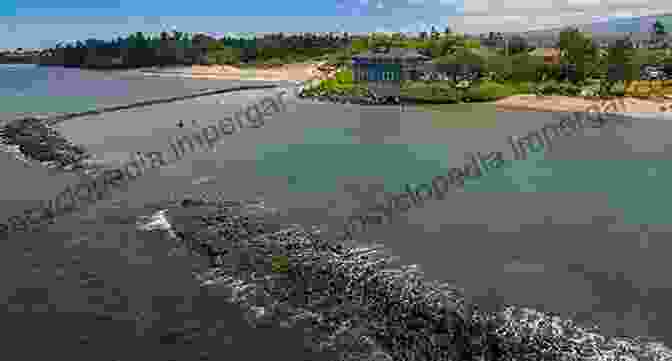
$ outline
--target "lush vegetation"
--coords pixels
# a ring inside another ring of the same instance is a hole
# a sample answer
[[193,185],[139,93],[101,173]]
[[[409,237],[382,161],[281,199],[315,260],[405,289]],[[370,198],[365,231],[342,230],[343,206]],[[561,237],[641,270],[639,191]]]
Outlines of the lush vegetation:
[[[440,34],[434,30],[430,36],[424,35],[419,38],[409,39],[400,34],[387,35],[375,33],[364,39],[354,39],[349,47],[329,56],[326,61],[343,69],[349,68],[349,61],[354,54],[381,46],[399,47],[413,49],[432,58],[432,62],[455,70],[446,72],[449,76],[441,79],[410,81],[401,84],[401,96],[407,100],[432,103],[441,103],[491,101],[517,94],[561,95],[572,96],[622,96],[640,77],[640,71],[645,64],[666,64],[667,68],[672,67],[672,55],[667,49],[653,49],[635,48],[630,38],[621,39],[605,49],[599,48],[589,35],[574,28],[568,28],[561,32],[557,46],[560,52],[558,63],[548,62],[521,37],[515,37],[509,40],[507,49],[495,49],[481,46],[479,40],[469,39],[462,35],[448,32]],[[325,81],[313,92],[318,93],[330,92],[341,93],[358,88],[357,84],[345,86],[337,82]],[[658,22],[655,26],[657,34],[665,31]],[[466,72],[456,70],[466,68],[462,65],[467,65]]]
[[128,68],[159,65],[192,64],[200,62],[202,55],[200,45],[208,36],[201,34],[194,35],[176,31],[171,33],[165,32],[158,34],[147,34],[140,32],[133,33],[125,37],[118,37],[113,40],[88,39],[84,41],[60,42],[53,48],[44,50],[39,62],[44,65],[59,65],[75,67]]
[[[99,63],[90,58],[122,58],[122,67],[182,64],[216,64],[243,67],[273,67],[314,60],[322,60],[344,71],[350,68],[352,55],[381,46],[386,46],[413,49],[432,58],[432,62],[450,71],[441,71],[448,75],[440,80],[431,76],[425,80],[401,83],[403,97],[421,102],[490,101],[513,94],[530,93],[553,95],[613,96],[621,94],[637,80],[643,64],[672,64],[672,54],[664,49],[636,49],[628,37],[616,42],[607,49],[598,48],[589,35],[568,27],[559,36],[560,63],[549,63],[520,36],[509,40],[505,49],[482,46],[481,41],[447,30],[443,34],[433,30],[430,34],[422,33],[418,38],[409,38],[401,34],[389,34],[374,33],[364,38],[351,38],[345,33],[340,37],[310,34],[285,36],[281,33],[254,39],[227,37],[218,39],[202,34],[194,35],[178,32],[147,35],[139,32],[109,41],[89,39],[68,44],[59,44],[51,51],[60,54],[59,63],[75,66],[93,66]],[[345,81],[325,81],[312,93],[317,94],[329,93],[354,95],[363,93],[363,85]],[[499,36],[491,33],[491,39],[483,39],[484,44],[493,45]],[[663,24],[655,23],[656,34],[665,34]]]
[[[233,39],[229,38],[211,39],[207,47],[207,64],[261,67],[273,67],[291,63],[297,63],[309,61],[314,59],[331,55],[351,55],[351,53],[344,54],[344,49],[346,49],[349,41],[346,33],[342,38],[331,36],[319,36],[311,35],[291,36],[287,37],[280,33],[270,35],[260,39]],[[345,61],[349,61],[349,56]]]
[[[225,37],[219,39],[203,34],[190,34],[174,31],[172,33],[146,34],[139,32],[109,41],[96,39],[57,44],[55,48],[46,50],[43,59],[43,64],[47,64],[86,67],[90,66],[111,67],[116,64],[120,67],[136,67],[160,65],[179,65],[199,64],[208,65],[212,64],[244,66],[277,66],[289,63],[303,62],[322,56],[340,51],[348,44],[347,34],[343,37],[306,35],[285,37],[281,34],[273,35],[260,39]],[[112,62],[114,58],[121,59],[116,63]]]

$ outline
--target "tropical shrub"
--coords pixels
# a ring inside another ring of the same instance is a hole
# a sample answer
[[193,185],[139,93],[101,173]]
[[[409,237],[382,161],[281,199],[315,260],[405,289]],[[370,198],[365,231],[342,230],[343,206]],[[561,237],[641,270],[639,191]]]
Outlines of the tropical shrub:
[[488,58],[485,67],[487,72],[494,73],[492,77],[494,81],[502,83],[511,79],[513,72],[511,58],[506,56],[500,55],[495,55]]
[[467,48],[462,48],[455,50],[455,52],[449,55],[442,56],[435,60],[435,63],[440,64],[459,64],[480,65],[484,66],[486,63],[486,59]]
[[458,91],[452,85],[447,82],[434,82],[426,84],[421,82],[409,82],[406,86],[402,87],[401,92],[402,97],[412,102],[415,101],[419,102],[438,103],[453,103],[458,101],[459,97]]
[[348,69],[344,69],[338,71],[335,76],[336,80],[339,84],[350,84],[354,82],[354,79],[352,70]]
[[509,54],[514,55],[512,54],[517,54],[522,53],[526,54],[529,47],[529,45],[526,39],[518,35],[515,35],[509,42]]
[[537,69],[538,73],[537,79],[540,81],[556,80],[560,80],[562,76],[562,70],[560,64],[550,64],[544,63]]
[[609,93],[612,95],[617,96],[624,96],[626,92],[624,82],[619,82],[615,84],[614,84]]
[[582,90],[580,86],[570,83],[552,80],[539,84],[537,87],[537,94],[542,95],[553,95],[572,96],[576,96],[580,94]]
[[278,58],[273,58],[264,62],[265,64],[266,65],[270,67],[278,67],[282,66],[286,64],[286,61],[282,59]]
[[541,80],[540,77],[543,67],[543,59],[539,59],[539,57],[531,56],[527,53],[522,53],[511,56],[511,79],[515,82],[527,82]]
[[599,85],[592,84],[587,86],[582,87],[580,94],[581,96],[588,97],[594,97],[600,95],[600,89]]
[[493,101],[516,94],[517,90],[509,84],[500,84],[495,82],[485,81],[479,83],[468,89],[464,95],[465,98],[468,98],[473,101]]
[[208,51],[208,60],[210,64],[226,65],[237,64],[240,60],[241,54],[240,50],[232,47],[221,46],[215,50]]
[[465,48],[472,49],[480,49],[481,47],[480,41],[475,39],[466,39],[464,43]]
[[515,90],[516,94],[533,94],[535,89],[535,83],[533,82],[508,82],[504,84],[507,85],[511,87]]
[[341,95],[352,95],[361,96],[366,94],[366,88],[358,85],[352,82],[346,83],[342,83],[335,79],[331,78],[329,79],[323,80],[316,86],[312,88],[304,90],[303,94],[307,96],[324,95],[330,94],[332,95],[336,94]]

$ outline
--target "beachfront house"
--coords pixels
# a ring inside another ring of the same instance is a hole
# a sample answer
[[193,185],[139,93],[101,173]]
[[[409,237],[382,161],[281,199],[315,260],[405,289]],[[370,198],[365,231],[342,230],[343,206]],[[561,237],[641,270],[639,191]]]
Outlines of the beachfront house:
[[378,95],[385,96],[399,96],[400,87],[401,81],[416,79],[418,74],[422,71],[420,66],[432,58],[423,55],[412,49],[380,47],[361,54],[354,55],[352,58],[353,70],[353,77],[355,82],[366,83],[367,87]]

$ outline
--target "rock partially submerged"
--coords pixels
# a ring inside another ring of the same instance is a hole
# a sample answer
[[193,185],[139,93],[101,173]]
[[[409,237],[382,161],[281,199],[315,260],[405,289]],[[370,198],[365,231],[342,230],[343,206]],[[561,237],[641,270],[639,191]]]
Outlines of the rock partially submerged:
[[273,220],[273,213],[262,205],[245,202],[192,201],[175,203],[183,211],[188,208],[199,209],[193,216],[172,217],[167,213],[179,242],[193,253],[210,259],[210,267],[193,273],[204,287],[217,287],[228,290],[228,300],[241,306],[251,324],[256,326],[273,325],[304,328],[314,348],[339,351],[342,360],[421,360],[425,361],[506,360],[657,360],[672,360],[672,351],[659,342],[637,338],[605,338],[597,332],[597,328],[587,329],[559,317],[512,305],[494,314],[482,312],[454,285],[427,281],[416,265],[406,266],[395,263],[398,258],[390,255],[382,245],[359,245],[354,242],[325,240],[318,230],[308,230],[296,225],[285,226]]
[[[425,281],[418,266],[392,266],[397,259],[379,245],[357,245],[352,242],[337,242],[325,240],[318,230],[308,231],[297,225],[289,226],[272,221],[273,216],[266,207],[248,203],[219,205],[213,203],[193,205],[195,217],[172,217],[169,209],[166,217],[184,246],[194,254],[211,258],[210,268],[194,273],[204,287],[228,288],[230,296],[226,301],[238,304],[248,313],[250,324],[261,327],[270,324],[305,329],[315,350],[340,350],[344,359],[365,359],[383,351],[394,359],[410,359],[406,355],[412,353],[445,359],[464,360],[468,355],[465,320],[469,319],[469,306],[459,289],[451,285]],[[278,258],[286,260],[281,268],[277,266]]]
[[68,172],[75,171],[89,172],[100,167],[93,163],[92,155],[82,146],[73,144],[52,127],[42,120],[37,118],[26,118],[13,121],[0,128],[0,146],[5,152],[13,153],[14,157],[26,163],[37,162],[51,169]]

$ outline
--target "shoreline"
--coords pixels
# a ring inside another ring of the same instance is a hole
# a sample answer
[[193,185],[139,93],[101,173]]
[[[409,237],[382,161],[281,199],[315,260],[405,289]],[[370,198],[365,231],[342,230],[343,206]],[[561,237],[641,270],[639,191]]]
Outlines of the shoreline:
[[8,120],[0,124],[1,127],[14,122],[20,122],[29,119],[38,119],[51,126],[55,125],[66,120],[84,116],[100,114],[148,106],[159,104],[168,103],[200,97],[227,93],[232,92],[247,90],[268,89],[277,88],[277,85],[270,84],[266,85],[258,85],[240,86],[231,88],[210,90],[179,96],[164,98],[158,98],[140,101],[128,104],[116,105],[108,106],[100,108],[77,112],[65,113],[52,116],[42,116],[36,115]]
[[325,78],[330,75],[318,69],[326,63],[323,62],[304,62],[300,63],[293,63],[275,67],[269,67],[265,68],[261,67],[236,67],[228,65],[195,65],[188,67],[176,67],[161,69],[155,67],[137,70],[139,73],[148,76],[176,76],[195,79],[234,80],[265,81],[293,81],[304,82],[316,77]]
[[605,105],[612,103],[616,100],[623,109],[612,109],[612,111],[627,113],[661,113],[665,107],[664,104],[668,103],[672,103],[672,99],[668,100],[653,98],[618,97],[604,98],[606,99],[581,97],[559,96],[554,95],[548,96],[538,96],[531,94],[525,94],[510,96],[490,103],[494,104],[497,111],[525,111],[548,112],[581,112],[596,106],[602,111],[606,110]]

